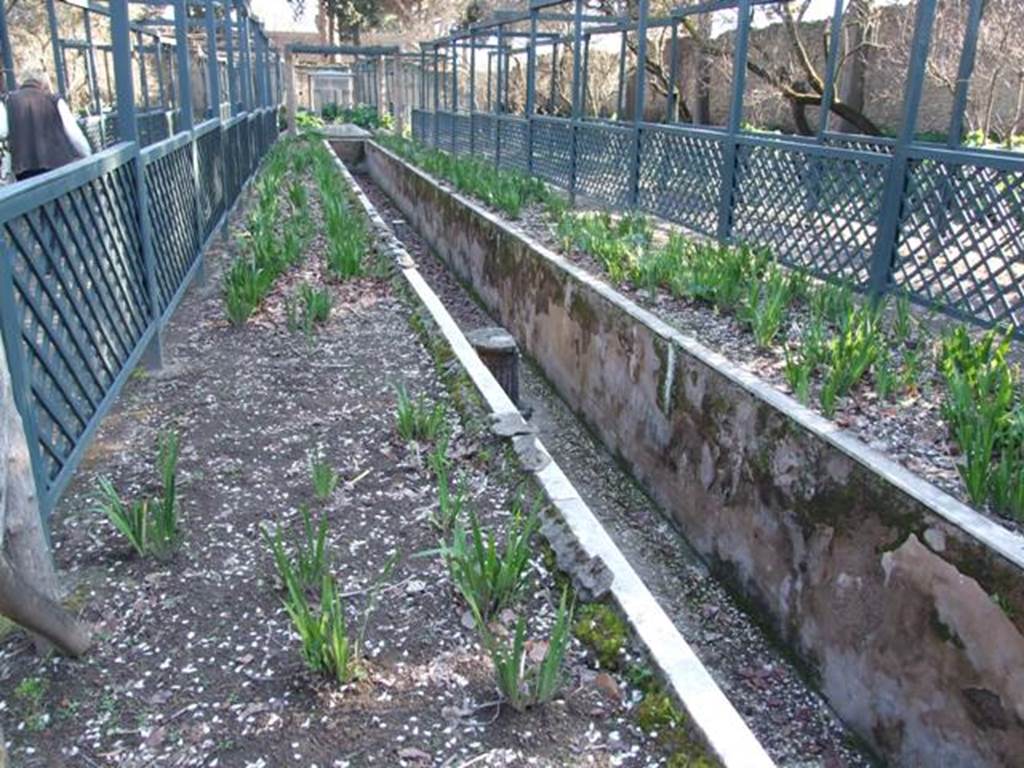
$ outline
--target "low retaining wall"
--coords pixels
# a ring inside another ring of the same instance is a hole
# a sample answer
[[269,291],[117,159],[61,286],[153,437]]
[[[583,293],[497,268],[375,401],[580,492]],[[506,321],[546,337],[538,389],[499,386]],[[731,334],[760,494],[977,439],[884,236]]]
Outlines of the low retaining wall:
[[931,766],[1017,765],[1024,754],[1024,539],[973,512],[789,398],[663,322],[470,201],[449,192],[384,149],[367,142],[367,170],[439,254],[516,337],[557,388],[679,525],[691,543],[762,613],[784,640],[806,661],[835,710],[879,752],[900,765]]

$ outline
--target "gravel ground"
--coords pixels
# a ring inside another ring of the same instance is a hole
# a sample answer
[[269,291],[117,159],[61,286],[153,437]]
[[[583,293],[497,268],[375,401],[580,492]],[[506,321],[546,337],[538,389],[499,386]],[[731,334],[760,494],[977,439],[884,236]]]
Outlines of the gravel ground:
[[[310,338],[286,330],[284,300],[300,280],[319,280],[323,272],[315,239],[307,264],[281,281],[265,306],[242,330],[227,326],[219,282],[233,245],[210,254],[207,283],[188,293],[167,332],[164,369],[132,377],[54,515],[53,537],[58,565],[74,581],[82,618],[95,626],[96,645],[83,660],[39,659],[19,632],[0,638],[0,712],[16,766],[239,766],[247,768],[301,766],[659,766],[666,760],[656,741],[638,731],[630,711],[640,692],[596,669],[588,651],[573,641],[562,695],[547,706],[520,714],[498,704],[492,669],[438,558],[416,555],[437,546],[438,535],[430,520],[438,499],[423,447],[398,440],[394,427],[394,382],[448,406],[453,472],[467,478],[472,503],[486,523],[502,530],[521,476],[475,412],[459,420],[433,360],[409,326],[410,311],[385,282],[368,279],[332,286],[331,319]],[[366,631],[366,676],[344,688],[306,670],[282,604],[280,585],[259,527],[296,523],[303,503],[330,521],[328,549],[355,627],[386,559],[398,555]],[[163,562],[137,558],[93,505],[96,478],[105,474],[132,499],[154,491],[153,453],[157,432],[172,427],[182,436],[179,484],[184,541],[173,557]],[[536,638],[551,624],[558,587],[537,552],[521,608]],[[343,482],[327,502],[312,498],[308,458],[314,449],[340,473]],[[495,632],[506,631],[516,616],[504,613]]]
[[[857,742],[787,656],[729,594],[652,502],[551,388],[535,366],[524,360],[520,385],[524,400],[533,410],[532,420],[539,428],[542,441],[587,502],[773,758],[782,766],[871,766],[873,758],[856,747]],[[435,290],[464,331],[495,324],[439,260],[388,199],[365,174],[359,174],[357,180],[412,255],[428,283]]]

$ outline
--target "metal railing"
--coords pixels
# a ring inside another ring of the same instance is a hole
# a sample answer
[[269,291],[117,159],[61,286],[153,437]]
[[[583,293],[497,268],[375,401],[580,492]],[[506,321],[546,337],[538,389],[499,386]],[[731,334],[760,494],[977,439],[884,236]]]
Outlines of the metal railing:
[[[18,406],[25,425],[43,515],[49,513],[89,444],[90,438],[136,364],[144,357],[159,365],[161,333],[194,276],[202,269],[202,255],[278,134],[278,109],[269,88],[243,94],[243,111],[224,121],[218,116],[193,127],[191,110],[134,112],[126,0],[110,2],[112,49],[117,65],[118,111],[87,120],[87,131],[99,150],[94,155],[32,179],[0,189],[0,225],[4,252],[0,267],[0,323]],[[180,57],[178,79],[187,95],[190,76],[188,58]],[[179,41],[186,35],[184,22],[178,24]]]
[[[419,99],[411,120],[414,137],[445,151],[490,158],[497,167],[525,171],[598,205],[648,213],[724,242],[740,242],[769,249],[782,262],[873,295],[902,291],[915,302],[982,326],[1009,325],[1024,335],[1024,154],[961,146],[963,118],[983,8],[983,0],[971,0],[947,144],[920,141],[914,136],[938,0],[917,0],[899,136],[894,138],[833,133],[823,118],[816,136],[791,136],[742,130],[748,39],[756,7],[777,5],[780,0],[726,0],[681,7],[665,18],[654,18],[642,1],[634,16],[585,16],[583,0],[532,0],[528,11],[504,13],[421,45]],[[671,28],[673,41],[668,106],[677,99],[677,31],[683,18],[712,11],[735,11],[737,19],[731,54],[733,74],[727,124],[719,127],[678,123],[670,105],[664,123],[644,120],[647,68],[634,63],[646,59],[646,31]],[[619,108],[626,106],[627,81],[633,82],[631,119],[611,120],[587,116],[584,101],[590,36],[605,33],[621,35],[624,53],[627,35],[635,35],[632,72],[619,62]],[[571,114],[557,117],[538,113],[537,50],[551,45],[548,67],[554,104],[554,65],[559,47],[572,57]],[[835,0],[821,104],[832,105],[845,0]],[[510,105],[508,78],[513,57],[525,54],[525,105]],[[572,32],[540,33],[543,22],[570,23]],[[477,54],[487,54],[486,88],[479,81]],[[559,14],[546,10],[567,2],[575,13]],[[524,48],[513,48],[514,40],[527,40]]]

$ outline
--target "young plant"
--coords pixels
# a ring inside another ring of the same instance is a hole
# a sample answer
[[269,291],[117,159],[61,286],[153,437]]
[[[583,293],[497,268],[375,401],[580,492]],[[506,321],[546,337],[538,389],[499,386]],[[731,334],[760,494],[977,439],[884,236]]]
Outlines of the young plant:
[[788,385],[799,402],[805,405],[809,402],[811,378],[815,365],[813,356],[808,354],[806,350],[795,351],[786,346],[785,351],[784,375]]
[[466,501],[466,487],[464,479],[458,479],[454,493],[450,486],[446,456],[444,461],[435,461],[431,463],[437,479],[439,508],[434,523],[442,531],[447,533],[461,520]]
[[335,580],[328,570],[324,569],[319,586],[319,594],[316,600],[311,600],[308,589],[301,580],[298,571],[287,557],[280,559],[275,551],[275,558],[280,576],[285,585],[284,607],[300,640],[302,656],[311,669],[333,677],[339,684],[345,684],[362,674],[362,648],[369,619],[375,609],[383,581],[391,571],[397,558],[391,558],[370,588],[368,600],[359,629],[354,636],[350,633],[344,605]]
[[98,506],[119,533],[125,537],[140,556],[145,556],[148,551],[148,499],[134,500],[125,504],[108,477],[100,477],[97,482],[100,499]]
[[547,648],[543,660],[538,664],[531,663],[527,655],[526,622],[522,615],[518,618],[511,642],[497,639],[478,616],[477,623],[485,646],[494,664],[497,685],[505,701],[516,710],[521,712],[548,702],[558,693],[563,681],[562,670],[566,652],[571,641],[572,607],[568,605],[567,587],[562,593],[553,628],[547,642]]
[[748,324],[758,345],[762,347],[769,347],[775,339],[785,320],[786,312],[791,296],[791,291],[788,278],[784,271],[773,262],[766,269],[761,278],[752,278],[748,284],[748,295],[745,303],[740,309],[740,319]]
[[150,542],[156,553],[169,553],[177,545],[180,534],[178,526],[178,505],[176,480],[180,443],[178,434],[172,430],[159,434],[157,464],[162,484],[162,495],[155,500],[152,509],[151,530],[149,536]]
[[1000,440],[1001,452],[1000,459],[992,475],[991,488],[991,499],[993,507],[1000,514],[1020,520],[1024,520],[1024,405],[1018,404],[1010,415],[1006,418]]
[[303,325],[309,331],[314,324],[319,324],[326,321],[330,313],[331,301],[330,293],[326,288],[318,289],[308,283],[304,283],[299,286],[298,293],[298,298],[302,307],[303,319]]
[[261,534],[271,549],[278,572],[287,588],[289,579],[294,579],[295,583],[305,591],[309,591],[321,585],[329,567],[326,551],[326,541],[328,529],[328,521],[325,514],[315,523],[307,506],[301,504],[302,530],[294,549],[294,556],[289,556],[283,540],[282,526],[278,526],[272,536],[261,525]]
[[422,394],[415,402],[410,398],[404,386],[400,385],[396,387],[397,404],[396,409],[396,427],[399,434],[405,441],[417,441],[422,440],[433,441],[445,430],[445,410],[442,403],[436,403],[433,407],[429,406]]
[[494,533],[483,529],[474,511],[469,511],[469,531],[459,518],[455,519],[451,541],[440,548],[439,553],[448,566],[453,582],[473,612],[480,615],[485,621],[510,604],[520,592],[529,560],[531,538],[540,526],[536,513],[524,517],[520,505],[516,502],[503,547],[499,551]]
[[318,451],[314,451],[310,456],[310,475],[315,497],[322,502],[330,498],[337,486],[340,478],[339,474],[333,469],[329,463],[323,460]]
[[157,467],[162,485],[162,493],[159,497],[124,502],[108,477],[101,477],[98,481],[99,500],[98,508],[127,540],[140,556],[154,555],[160,557],[168,556],[179,544],[178,509],[176,474],[179,450],[179,437],[175,431],[162,432],[158,439]]

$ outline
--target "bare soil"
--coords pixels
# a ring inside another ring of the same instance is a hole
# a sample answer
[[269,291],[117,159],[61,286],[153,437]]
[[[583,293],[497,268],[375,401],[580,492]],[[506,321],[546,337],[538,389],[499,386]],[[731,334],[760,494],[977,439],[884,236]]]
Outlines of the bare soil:
[[[132,377],[52,518],[57,565],[72,581],[81,616],[96,626],[96,645],[82,661],[36,657],[26,636],[16,632],[0,639],[0,716],[17,766],[336,766],[657,766],[666,760],[656,741],[640,732],[629,711],[640,695],[623,681],[598,674],[588,653],[574,640],[562,695],[547,706],[520,714],[498,704],[492,668],[437,557],[416,557],[439,542],[430,518],[438,500],[423,446],[403,443],[394,432],[395,383],[448,405],[454,471],[468,478],[472,502],[485,521],[500,529],[522,477],[498,441],[478,426],[483,414],[458,416],[433,360],[409,326],[410,310],[387,281],[368,279],[332,285],[332,317],[309,338],[286,330],[282,298],[301,280],[321,280],[319,241],[312,242],[307,265],[281,281],[265,307],[242,330],[228,326],[222,304],[219,277],[233,250],[234,237],[208,255],[207,282],[190,290],[166,332],[163,370]],[[368,588],[390,556],[399,554],[366,632],[367,676],[344,688],[306,669],[283,606],[273,561],[259,529],[297,522],[301,503],[330,520],[329,551],[355,627],[366,604]],[[95,482],[105,474],[129,498],[155,492],[155,436],[169,427],[179,430],[182,447],[179,475],[184,543],[164,562],[137,558],[95,507]],[[522,607],[535,637],[551,623],[558,587],[537,553]],[[341,473],[342,483],[326,504],[313,499],[308,457],[315,449]]]

